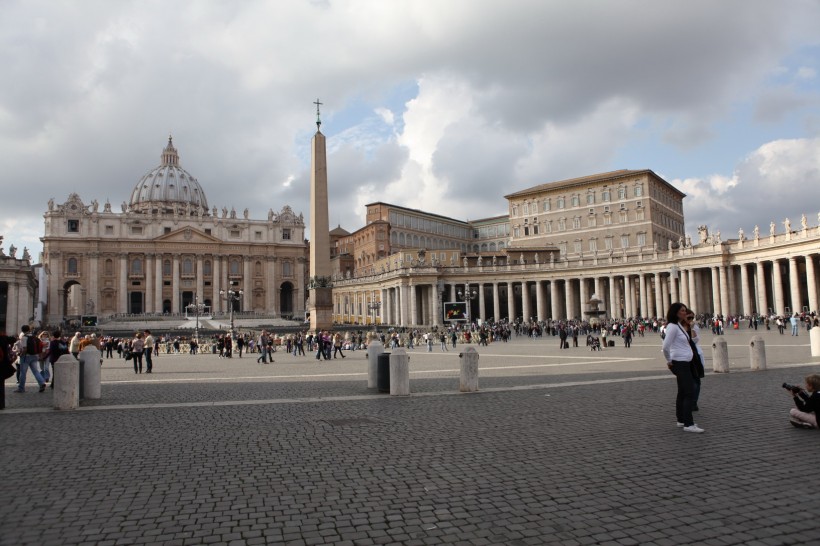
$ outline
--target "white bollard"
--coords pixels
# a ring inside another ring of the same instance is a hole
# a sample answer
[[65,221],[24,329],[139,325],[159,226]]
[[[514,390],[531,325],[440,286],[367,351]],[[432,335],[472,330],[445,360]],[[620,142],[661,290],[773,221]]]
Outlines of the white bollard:
[[479,375],[478,366],[479,355],[474,347],[467,347],[463,352],[459,354],[460,362],[460,381],[459,386],[460,392],[475,392],[479,391],[478,382]]
[[409,378],[409,357],[404,348],[398,348],[390,354],[390,396],[408,396],[410,393]]
[[87,345],[79,354],[79,361],[83,367],[83,398],[97,400],[101,398],[101,366],[102,356],[99,350],[93,345]]
[[55,362],[53,367],[54,381],[54,393],[53,397],[54,409],[61,410],[69,410],[79,408],[79,362],[70,353],[62,356]]
[[814,325],[809,332],[810,336],[811,354],[812,357],[820,357],[820,327]]
[[368,379],[367,388],[377,388],[378,364],[378,355],[385,353],[384,348],[381,342],[373,339],[368,345],[367,353],[368,357]]
[[728,373],[729,371],[728,350],[727,343],[721,335],[714,338],[712,346],[713,364],[713,372],[718,373]]
[[753,336],[750,341],[750,354],[751,370],[765,370],[767,366],[765,348],[765,342],[761,336]]

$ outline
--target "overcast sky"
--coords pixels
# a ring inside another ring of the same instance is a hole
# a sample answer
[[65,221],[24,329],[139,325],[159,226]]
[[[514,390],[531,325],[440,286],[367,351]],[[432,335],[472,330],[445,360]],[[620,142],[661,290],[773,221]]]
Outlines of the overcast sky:
[[688,194],[685,203],[686,231],[693,236],[701,223],[734,238],[740,226],[749,234],[757,223],[767,234],[769,221],[798,223],[802,213],[816,226],[820,200],[820,4],[815,0],[659,1],[434,0],[214,1],[0,1],[0,181],[0,234],[5,236],[4,248],[28,246],[36,258],[48,199],[62,203],[74,191],[86,202],[109,200],[117,211],[143,174],[157,166],[170,132],[184,168],[199,180],[211,207],[249,208],[253,219],[288,205],[308,216],[310,140],[316,129],[314,100],[322,100],[322,132],[327,136],[331,224],[352,231],[364,225],[364,204],[378,200],[467,220],[508,213],[505,194],[538,184],[617,169],[651,169]]

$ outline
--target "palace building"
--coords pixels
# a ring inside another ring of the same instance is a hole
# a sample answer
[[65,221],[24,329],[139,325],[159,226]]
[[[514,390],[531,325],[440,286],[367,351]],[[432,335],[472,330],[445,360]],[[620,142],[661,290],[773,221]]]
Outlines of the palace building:
[[285,205],[277,213],[270,209],[266,220],[251,219],[247,208],[239,217],[234,209],[210,207],[206,195],[196,178],[181,167],[178,153],[170,137],[161,155],[161,163],[138,181],[119,211],[114,211],[108,202],[100,209],[97,199],[86,202],[74,192],[62,204],[49,201],[45,219],[43,261],[47,274],[46,321],[51,324],[60,324],[62,320],[87,315],[108,316],[122,314],[181,314],[192,303],[202,303],[213,313],[228,310],[228,303],[219,291],[242,290],[242,297],[232,303],[236,312],[284,316],[303,316],[305,307],[307,250],[304,218]]

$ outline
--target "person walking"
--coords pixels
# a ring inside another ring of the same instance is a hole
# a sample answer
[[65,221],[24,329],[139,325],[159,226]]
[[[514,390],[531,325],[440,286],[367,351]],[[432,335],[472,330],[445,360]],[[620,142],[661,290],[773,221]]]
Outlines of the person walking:
[[131,353],[134,365],[134,369],[135,373],[143,373],[143,357],[145,346],[142,332],[137,332],[134,339],[132,340]]
[[671,305],[666,315],[667,325],[666,334],[663,341],[662,352],[666,360],[669,370],[677,377],[677,392],[675,405],[677,421],[677,426],[682,428],[684,432],[695,433],[701,433],[705,430],[694,423],[692,412],[694,400],[695,380],[695,370],[697,354],[694,344],[684,328],[688,311],[684,303],[676,302]]
[[333,357],[335,360],[337,352],[342,358],[346,358],[342,351],[342,341],[341,334],[337,332],[333,338],[333,346],[334,348]]
[[144,346],[143,351],[145,360],[146,368],[146,373],[152,373],[153,362],[152,361],[152,356],[154,348],[154,338],[151,334],[150,330],[145,329],[144,334]]
[[13,392],[18,393],[24,393],[27,373],[29,368],[40,387],[39,392],[44,392],[46,388],[46,383],[39,370],[39,363],[40,345],[39,340],[31,331],[29,325],[22,325],[20,334],[15,346],[18,356],[18,371],[19,375],[18,388]]

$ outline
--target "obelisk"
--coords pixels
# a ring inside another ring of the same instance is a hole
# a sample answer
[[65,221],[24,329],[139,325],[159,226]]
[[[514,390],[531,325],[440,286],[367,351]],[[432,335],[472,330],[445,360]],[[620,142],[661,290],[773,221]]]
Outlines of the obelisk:
[[315,332],[331,328],[333,324],[332,308],[332,285],[331,281],[327,170],[326,147],[325,137],[321,132],[320,108],[321,104],[317,98],[316,104],[317,112],[317,131],[312,140],[310,212],[310,275],[308,287],[310,291],[309,306],[311,329]]

